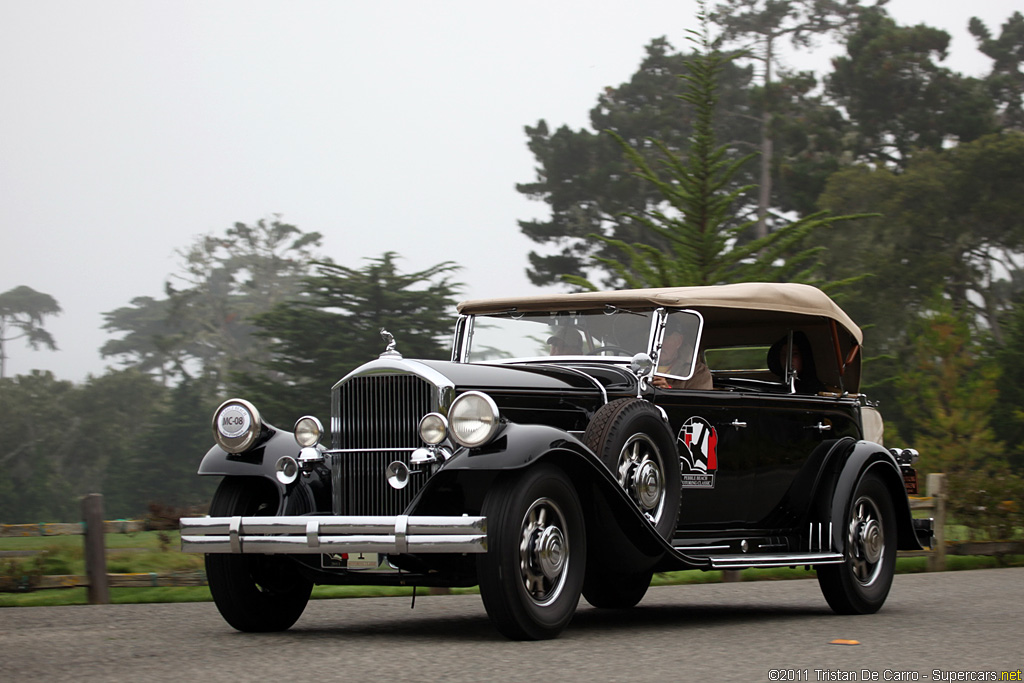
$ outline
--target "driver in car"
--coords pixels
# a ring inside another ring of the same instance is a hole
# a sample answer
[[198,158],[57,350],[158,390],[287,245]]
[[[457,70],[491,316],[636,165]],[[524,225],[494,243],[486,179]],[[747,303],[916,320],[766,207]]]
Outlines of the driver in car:
[[[658,372],[675,375],[684,375],[688,369],[689,359],[686,349],[686,337],[678,325],[674,325],[671,318],[664,337],[659,360]],[[669,378],[657,375],[653,378],[652,383],[655,388],[668,389],[709,390],[713,388],[712,376],[709,369],[702,358],[698,356],[693,375],[687,380]]]

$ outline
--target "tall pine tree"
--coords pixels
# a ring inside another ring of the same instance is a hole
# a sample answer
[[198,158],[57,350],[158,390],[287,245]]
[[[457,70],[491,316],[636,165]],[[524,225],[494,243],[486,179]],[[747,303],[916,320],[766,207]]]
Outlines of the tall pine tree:
[[[610,130],[635,170],[634,174],[654,189],[661,202],[654,208],[621,216],[620,221],[634,224],[640,241],[629,243],[619,238],[592,235],[625,257],[598,256],[594,259],[631,288],[725,284],[746,281],[790,281],[815,282],[816,248],[801,248],[801,243],[816,229],[859,216],[830,216],[822,211],[781,226],[763,238],[745,242],[742,238],[758,220],[741,218],[743,197],[753,186],[736,186],[735,180],[743,165],[755,155],[737,159],[730,156],[731,147],[717,144],[715,129],[718,79],[725,65],[735,58],[719,51],[711,39],[709,18],[701,2],[700,31],[688,31],[697,51],[688,64],[685,91],[680,95],[695,111],[692,135],[684,155],[658,139],[636,146]],[[597,288],[583,277],[569,275],[564,280],[588,290]],[[650,145],[661,151],[661,157],[653,164],[641,150]]]

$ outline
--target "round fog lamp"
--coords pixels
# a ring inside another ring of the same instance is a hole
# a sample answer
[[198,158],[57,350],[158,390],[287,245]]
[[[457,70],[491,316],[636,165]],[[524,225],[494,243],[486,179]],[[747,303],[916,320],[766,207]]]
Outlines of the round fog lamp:
[[447,436],[447,420],[441,415],[437,413],[429,413],[422,418],[419,425],[419,433],[422,440],[429,445],[436,445],[442,442]]
[[319,442],[323,432],[322,424],[316,417],[310,416],[303,416],[295,423],[294,430],[294,437],[299,446],[303,448],[315,446]]

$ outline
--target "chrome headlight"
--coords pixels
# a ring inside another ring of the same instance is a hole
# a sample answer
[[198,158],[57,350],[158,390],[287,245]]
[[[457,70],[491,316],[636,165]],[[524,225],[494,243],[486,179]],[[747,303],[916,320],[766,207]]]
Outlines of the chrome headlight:
[[429,413],[422,418],[419,424],[419,435],[424,442],[429,445],[436,445],[441,443],[447,437],[448,427],[448,423],[446,419],[438,413]]
[[323,428],[321,423],[316,417],[310,416],[303,416],[295,423],[294,430],[294,438],[301,448],[305,448],[315,446],[319,442],[323,432]]
[[253,446],[262,431],[263,424],[258,410],[250,403],[244,400],[235,398],[224,402],[215,411],[212,423],[215,441],[221,448],[230,453],[241,453]]
[[499,427],[499,414],[496,404],[489,396],[480,392],[471,391],[460,395],[453,402],[449,410],[449,420],[453,439],[462,446],[471,448],[485,444],[494,436]]

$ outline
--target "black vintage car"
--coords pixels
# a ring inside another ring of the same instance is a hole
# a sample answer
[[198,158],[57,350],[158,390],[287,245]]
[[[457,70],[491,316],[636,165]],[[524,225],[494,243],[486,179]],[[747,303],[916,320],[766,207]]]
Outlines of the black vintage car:
[[827,603],[838,613],[873,613],[882,606],[890,589],[897,551],[931,543],[931,521],[911,519],[906,489],[915,485],[914,451],[882,447],[882,420],[859,391],[862,333],[849,317],[821,291],[805,285],[749,283],[723,286],[580,293],[464,302],[459,307],[451,361],[402,359],[389,333],[385,351],[332,386],[329,436],[315,417],[301,417],[291,433],[263,422],[255,406],[239,398],[222,403],[212,419],[216,444],[201,461],[199,474],[222,477],[208,517],[181,520],[183,550],[206,553],[207,578],[215,601],[226,622],[242,631],[282,631],[299,619],[314,584],[368,584],[442,587],[479,585],[486,611],[499,631],[512,639],[554,638],[569,624],[581,595],[596,608],[630,608],[642,599],[655,572],[683,569],[725,570],[787,566],[814,568]]

